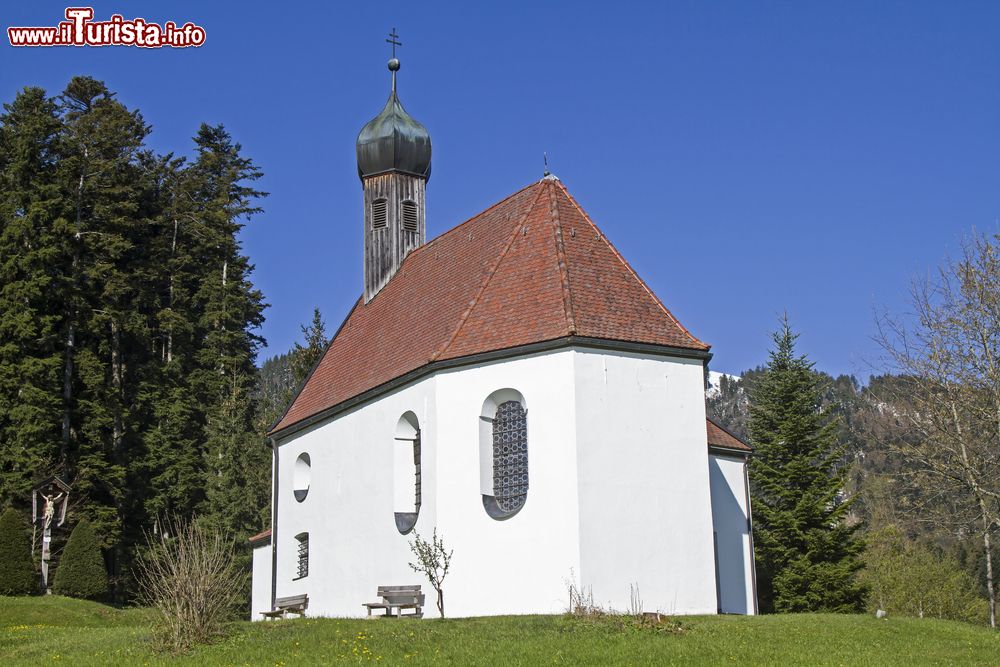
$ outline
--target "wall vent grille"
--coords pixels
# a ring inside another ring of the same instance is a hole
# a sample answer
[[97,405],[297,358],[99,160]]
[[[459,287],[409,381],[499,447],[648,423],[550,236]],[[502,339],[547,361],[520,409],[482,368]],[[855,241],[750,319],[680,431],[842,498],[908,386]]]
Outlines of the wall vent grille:
[[383,199],[378,199],[372,202],[372,225],[373,229],[381,229],[387,227],[387,200]]
[[403,202],[402,203],[402,223],[403,229],[407,232],[416,233],[418,230],[418,213],[416,203],[408,200]]

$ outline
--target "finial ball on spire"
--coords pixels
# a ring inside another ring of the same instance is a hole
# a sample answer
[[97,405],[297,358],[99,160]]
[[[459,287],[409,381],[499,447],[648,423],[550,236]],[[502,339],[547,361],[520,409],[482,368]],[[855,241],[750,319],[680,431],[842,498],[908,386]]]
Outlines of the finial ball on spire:
[[394,73],[400,69],[400,61],[396,58],[391,58],[388,62],[388,69]]

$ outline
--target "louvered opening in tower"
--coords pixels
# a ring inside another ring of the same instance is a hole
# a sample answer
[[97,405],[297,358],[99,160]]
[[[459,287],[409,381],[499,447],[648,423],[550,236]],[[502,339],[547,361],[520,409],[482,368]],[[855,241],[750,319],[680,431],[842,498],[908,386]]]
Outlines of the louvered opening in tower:
[[379,229],[387,227],[387,199],[377,199],[372,202],[372,225],[373,229]]
[[405,231],[415,233],[418,231],[418,217],[417,206],[415,202],[408,200],[402,202],[402,226]]

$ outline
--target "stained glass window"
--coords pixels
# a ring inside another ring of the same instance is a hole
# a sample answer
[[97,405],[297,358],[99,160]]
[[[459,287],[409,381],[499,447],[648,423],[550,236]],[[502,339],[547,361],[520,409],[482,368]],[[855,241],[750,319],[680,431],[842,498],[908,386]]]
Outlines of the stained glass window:
[[511,400],[500,404],[497,408],[492,427],[493,443],[493,490],[497,506],[502,513],[510,515],[516,512],[524,505],[528,489],[528,452],[526,412],[519,401]]

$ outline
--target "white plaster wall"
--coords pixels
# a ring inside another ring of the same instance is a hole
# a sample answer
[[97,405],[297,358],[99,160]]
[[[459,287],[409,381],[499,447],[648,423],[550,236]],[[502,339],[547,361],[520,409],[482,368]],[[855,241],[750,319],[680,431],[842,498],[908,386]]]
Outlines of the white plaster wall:
[[575,356],[577,444],[579,468],[581,566],[577,574],[584,590],[592,590],[595,603],[621,610],[629,608],[629,584],[637,584],[646,611],[682,614],[700,614],[717,612],[709,471],[705,424],[703,364],[699,361],[580,349]]
[[746,496],[745,466],[742,458],[711,455],[710,460],[710,472],[713,519],[716,539],[720,610],[725,613],[754,614],[753,571],[754,567],[748,518],[748,500]]
[[[394,523],[395,431],[401,415],[410,410],[418,416],[422,443],[422,504],[415,530],[428,537],[435,525],[455,555],[445,586],[448,616],[561,612],[567,607],[566,584],[572,574],[578,583],[593,590],[596,603],[627,609],[630,583],[637,583],[646,609],[675,613],[715,613],[717,605],[701,362],[581,349],[567,349],[439,372],[279,443],[278,508],[273,540],[278,544],[277,596],[309,594],[308,616],[364,616],[363,602],[375,600],[377,585],[421,584],[427,594],[427,616],[435,615],[433,590],[409,568],[411,535],[400,535]],[[512,387],[524,396],[528,424],[529,492],[523,509],[503,522],[489,518],[482,504],[479,436],[482,402],[494,391]],[[301,504],[294,499],[291,486],[293,462],[303,450],[311,454],[311,491]],[[310,534],[310,576],[296,581],[296,533]],[[255,559],[255,592],[258,569],[270,570],[270,563]]]
[[[423,490],[421,511],[415,529],[422,532],[434,523],[436,475],[434,470],[435,414],[434,380],[433,376],[389,394],[372,403],[294,435],[279,444],[279,477],[278,520],[272,538],[278,544],[277,597],[309,594],[308,616],[356,616],[365,614],[362,603],[376,600],[377,585],[425,583],[407,567],[410,557],[408,537],[400,534],[394,525],[393,499],[395,432],[400,415],[411,410],[418,416],[424,444],[422,451]],[[296,502],[291,489],[292,463],[301,451],[308,451],[312,460],[311,488],[303,503]],[[308,577],[295,580],[297,564],[296,534],[310,532],[310,564]]]
[[[565,583],[572,570],[579,571],[579,547],[574,406],[573,351],[566,350],[464,368],[438,374],[437,487],[438,528],[454,552],[453,567],[444,584],[446,613],[450,616],[543,613],[555,613],[566,610],[567,598]],[[483,507],[480,468],[480,417],[483,403],[491,393],[508,387],[522,394],[527,411],[529,488],[525,504],[516,515],[501,521],[489,517]]]
[[271,557],[272,551],[270,542],[253,548],[252,555],[252,582],[250,620],[263,620],[262,612],[271,611]]

